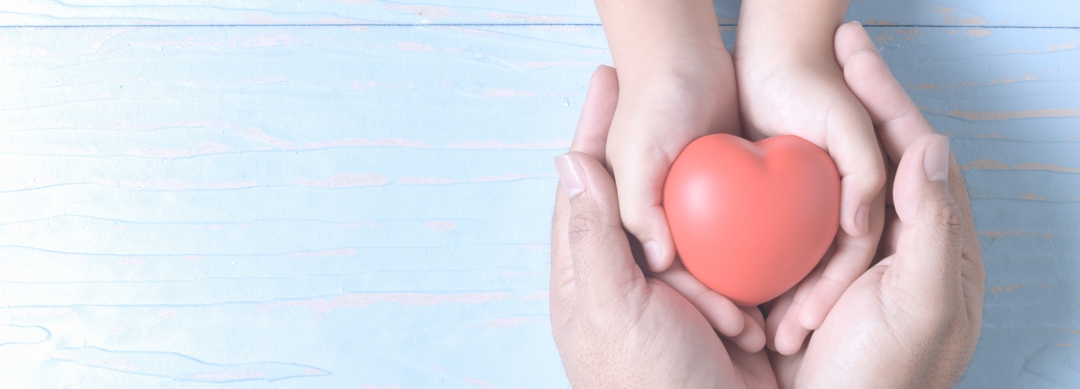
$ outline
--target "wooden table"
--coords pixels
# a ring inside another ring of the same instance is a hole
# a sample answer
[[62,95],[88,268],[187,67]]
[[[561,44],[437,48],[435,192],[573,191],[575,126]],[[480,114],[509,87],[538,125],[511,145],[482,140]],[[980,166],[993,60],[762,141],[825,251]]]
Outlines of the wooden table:
[[[166,1],[10,1],[0,4],[0,351],[0,388],[432,388],[568,387],[550,332],[547,295],[550,213],[556,181],[552,158],[567,150],[591,70],[611,58],[594,7],[590,1],[433,0],[429,3],[363,0],[259,1]],[[1080,1],[1021,2],[1002,0],[854,0],[848,18],[864,22],[898,77],[940,132],[949,136],[968,183],[987,270],[986,310],[981,342],[961,388],[1080,386],[1080,58]],[[721,0],[716,7],[730,49],[738,4]]]

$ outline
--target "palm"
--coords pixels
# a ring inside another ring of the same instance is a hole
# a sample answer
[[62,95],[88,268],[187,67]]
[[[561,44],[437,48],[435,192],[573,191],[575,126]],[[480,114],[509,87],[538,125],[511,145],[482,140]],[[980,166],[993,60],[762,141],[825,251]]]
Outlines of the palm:
[[[622,355],[636,361],[648,361],[642,368],[664,369],[664,375],[676,378],[687,387],[751,387],[774,386],[773,372],[766,352],[747,353],[728,340],[720,337],[695,307],[679,293],[658,279],[642,277],[634,283],[641,284],[628,289],[641,291],[626,296],[629,302],[640,302],[627,307],[626,316],[637,318],[627,325],[628,329],[618,334],[621,339]],[[578,342],[575,337],[593,336],[584,331],[572,331],[568,343]],[[653,386],[657,383],[638,382],[643,387]],[[571,323],[581,318],[570,317]],[[581,366],[579,362],[566,365]],[[587,375],[587,371],[579,374]]]
[[886,266],[875,266],[854,282],[836,304],[820,328],[813,332],[808,345],[795,354],[788,356],[777,353],[769,353],[777,379],[781,387],[795,387],[795,383],[820,382],[837,373],[851,370],[880,371],[882,366],[863,367],[863,363],[874,363],[870,359],[857,357],[867,355],[884,355],[891,347],[882,347],[882,343],[896,338],[881,336],[889,331],[887,321],[883,316],[882,302],[880,298],[881,279],[888,270]]
[[[770,358],[780,387],[835,385],[836,372],[867,372],[896,371],[896,366],[884,366],[892,361],[922,361],[927,365],[934,365],[926,357],[920,357],[919,342],[912,342],[911,335],[927,328],[948,328],[937,335],[940,341],[960,343],[973,340],[961,334],[966,326],[978,321],[960,315],[960,320],[969,319],[964,325],[941,324],[957,318],[939,317],[912,308],[913,299],[931,300],[944,301],[958,315],[974,313],[973,307],[980,306],[981,270],[981,258],[977,240],[973,238],[974,226],[969,216],[963,219],[965,235],[960,254],[960,282],[946,284],[947,288],[922,297],[927,291],[901,286],[896,280],[905,269],[906,262],[922,260],[912,251],[921,244],[907,236],[890,198],[880,252],[875,259],[876,264],[856,280],[843,294],[820,327],[813,332],[806,346],[790,357],[771,351]],[[953,159],[950,164],[950,191],[966,215],[970,215],[970,207],[959,166]],[[888,355],[888,358],[864,358],[868,355]],[[937,358],[951,358],[945,352]],[[895,163],[888,169],[895,173]],[[921,366],[925,370],[934,367]]]
[[[772,313],[766,325],[771,349],[790,354],[796,352],[811,329],[818,328],[842,293],[869,266],[881,232],[883,195],[880,189],[883,176],[882,158],[872,131],[872,123],[864,108],[846,86],[843,73],[833,58],[817,56],[789,57],[787,53],[748,49],[743,51],[736,59],[739,88],[739,102],[746,138],[754,140],[781,135],[796,135],[813,143],[830,153],[841,176],[841,225],[834,243],[838,249],[831,253],[794,289],[777,299],[775,303],[781,313]],[[801,66],[787,66],[798,62]]]
[[[668,356],[679,359],[678,364],[696,369],[703,365],[702,360],[713,361],[711,369],[704,371],[711,376],[710,382],[724,384],[719,387],[750,387],[773,386],[773,373],[767,355],[764,351],[749,353],[741,349],[729,340],[719,337],[702,315],[686,298],[659,280],[650,279],[648,283],[652,293],[642,317],[642,326],[648,328],[644,333],[654,335],[657,346],[669,345],[673,347],[651,347]],[[667,359],[659,356],[656,361],[662,361]]]

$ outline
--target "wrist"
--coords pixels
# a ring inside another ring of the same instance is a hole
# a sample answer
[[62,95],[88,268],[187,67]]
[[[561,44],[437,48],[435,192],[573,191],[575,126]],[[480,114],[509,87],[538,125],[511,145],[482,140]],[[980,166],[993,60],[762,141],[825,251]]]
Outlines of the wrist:
[[723,75],[731,74],[733,67],[731,57],[724,44],[717,26],[712,26],[715,31],[698,32],[684,35],[681,39],[674,34],[661,32],[650,39],[644,39],[633,45],[619,45],[612,41],[612,57],[618,76],[620,87],[633,89],[640,85],[647,86],[662,82],[693,80],[700,82],[707,80],[720,80]]
[[808,71],[817,73],[824,70],[838,67],[832,47],[776,45],[770,46],[759,46],[744,50],[739,50],[733,55],[737,73],[740,78],[748,74],[759,73],[769,73],[783,69],[787,72],[801,72]]
[[[664,132],[673,131],[669,134],[697,134],[686,139],[682,146],[699,136],[709,132],[739,133],[738,111],[734,69],[729,65],[725,69],[680,67],[671,67],[645,77],[638,77],[624,86],[622,82],[623,74],[619,73],[620,85],[615,127],[629,126]],[[671,151],[677,154],[682,149]]]
[[788,53],[791,59],[833,58],[833,46],[835,31],[842,23],[850,0],[745,0],[742,5],[737,33],[736,54],[741,57],[745,54],[753,55],[757,52]]
[[729,55],[721,38],[712,0],[597,0],[596,4],[610,48],[613,61],[619,76],[620,88],[674,77],[702,75],[711,71],[710,67],[724,66],[731,67]]
[[701,92],[726,87],[734,89],[735,85],[723,85],[725,80],[734,80],[734,66],[730,57],[725,51],[722,55],[704,50],[689,50],[681,52],[656,53],[649,61],[635,61],[616,68],[621,91],[636,93],[647,90],[653,90],[667,86],[676,86],[682,90]]

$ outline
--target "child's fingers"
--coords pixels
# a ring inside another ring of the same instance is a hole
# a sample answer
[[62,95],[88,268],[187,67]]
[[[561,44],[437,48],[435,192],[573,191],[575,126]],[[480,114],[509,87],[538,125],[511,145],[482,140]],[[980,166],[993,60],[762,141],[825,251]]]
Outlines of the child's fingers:
[[653,276],[659,279],[686,298],[705,317],[712,327],[727,337],[735,337],[743,332],[745,323],[744,316],[737,306],[728,299],[704,285],[680,265],[676,264],[666,271]]
[[791,290],[795,292],[791,295],[790,302],[784,314],[776,325],[773,341],[774,351],[784,355],[791,355],[799,351],[805,339],[809,334],[810,330],[803,327],[799,322],[799,318],[803,303],[817,282],[820,278],[821,270],[816,268],[813,274]]
[[[827,260],[818,280],[802,303],[798,317],[798,321],[803,328],[810,330],[819,328],[832,308],[851,284],[867,270],[877,251],[880,232],[859,237],[853,237],[841,231],[837,235],[835,251]],[[871,218],[871,230],[882,231],[884,209],[883,204],[885,193],[881,192],[876,199]]]
[[766,326],[765,319],[761,309],[756,306],[752,307],[745,307],[741,308],[744,312],[753,322],[747,322],[746,326],[755,325],[761,330],[764,336],[764,330]]
[[[884,185],[886,178],[885,168],[881,161],[881,155],[872,121],[865,109],[861,106],[850,108],[853,113],[841,114],[837,127],[838,131],[833,131],[831,122],[828,143],[829,151],[836,161],[842,177],[841,224],[846,232],[853,236],[861,236],[868,233],[875,233],[869,227],[869,217],[873,200]],[[860,48],[875,48],[866,33],[856,34],[863,29],[857,21],[841,25],[838,29],[834,41],[834,51],[838,65],[843,68],[852,52]]]
[[853,236],[860,236],[871,234],[869,219],[874,200],[885,184],[886,175],[877,138],[870,118],[857,99],[847,97],[848,102],[847,106],[834,108],[829,114],[827,122],[826,144],[841,177],[841,209],[840,222],[845,232]]
[[[741,333],[730,339],[742,350],[749,353],[755,353],[761,351],[765,344],[764,324],[764,320],[760,312],[757,307],[748,307],[746,308],[741,308],[743,320],[746,323]],[[756,311],[756,318],[754,314]]]
[[[641,244],[648,268],[654,272],[661,272],[667,269],[673,262],[676,250],[662,203],[662,189],[672,160],[653,144],[638,142],[634,149],[621,152],[609,162],[616,178],[620,211],[624,226]],[[651,139],[647,142],[656,142]]]
[[792,289],[770,302],[765,304],[770,306],[765,322],[766,345],[770,350],[777,351],[775,342],[778,328],[783,319],[787,314],[796,291],[793,287]]

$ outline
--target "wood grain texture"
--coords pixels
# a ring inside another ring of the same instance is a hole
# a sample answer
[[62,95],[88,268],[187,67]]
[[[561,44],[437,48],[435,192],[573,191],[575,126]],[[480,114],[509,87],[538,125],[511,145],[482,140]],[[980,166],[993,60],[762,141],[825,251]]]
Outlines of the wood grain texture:
[[[547,301],[550,212],[556,178],[550,161],[567,147],[594,66],[611,60],[591,2],[494,2],[483,0],[423,3],[235,0],[168,5],[160,1],[5,2],[0,8],[0,26],[0,37],[0,205],[0,375],[10,387],[270,388],[567,387],[549,329]],[[939,131],[949,136],[968,183],[987,268],[986,314],[980,348],[960,387],[1068,387],[1079,381],[1080,227],[1080,29],[1042,27],[1080,25],[1076,2],[1060,1],[1013,7],[1007,1],[907,2],[855,0],[849,17],[875,24],[869,30],[894,72]],[[738,3],[716,3],[722,23],[734,22]]]
[[[232,0],[175,2],[159,0],[115,1],[83,0],[47,0],[43,1],[10,1],[0,5],[0,26],[143,25],[185,25],[200,24],[221,25],[330,24],[479,24],[527,25],[532,24],[600,24],[592,1],[521,2],[502,2],[486,0],[426,0],[422,1],[336,0],[283,1]],[[859,20],[871,25],[939,25],[1013,27],[1080,27],[1080,3],[1066,0],[1023,2],[1012,0],[962,0],[942,1],[920,0],[852,0],[848,15],[848,20]],[[718,20],[723,23],[733,23],[738,19],[740,0],[713,0]]]

